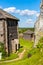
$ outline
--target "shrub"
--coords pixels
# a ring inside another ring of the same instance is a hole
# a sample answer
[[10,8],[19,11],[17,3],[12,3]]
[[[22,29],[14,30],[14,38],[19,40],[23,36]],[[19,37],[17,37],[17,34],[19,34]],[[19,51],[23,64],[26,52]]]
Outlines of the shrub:
[[6,51],[4,49],[2,52],[2,58],[6,58],[8,56]]
[[0,52],[2,52],[2,58],[4,58],[8,55],[7,54],[4,48],[4,43],[1,43],[0,41]]
[[2,52],[4,47],[3,43],[0,42],[0,52]]
[[36,48],[34,48],[30,50],[29,53],[29,54],[33,55],[38,52],[38,49]]
[[43,37],[41,37],[39,41],[39,43],[43,43]]
[[43,48],[43,37],[41,37],[38,43],[37,48]]

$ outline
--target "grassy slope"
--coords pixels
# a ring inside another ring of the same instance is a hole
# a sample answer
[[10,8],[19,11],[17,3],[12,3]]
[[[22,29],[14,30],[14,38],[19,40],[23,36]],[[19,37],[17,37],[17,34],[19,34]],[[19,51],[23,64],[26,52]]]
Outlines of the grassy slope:
[[26,49],[30,49],[31,48],[33,44],[32,41],[29,41],[21,38],[19,41],[21,46],[25,47]]
[[[31,51],[33,44],[32,42],[21,39],[20,40],[21,44],[20,42],[21,46],[22,46],[26,49],[26,53],[24,54],[24,58],[21,60],[15,62],[5,63],[0,64],[3,65],[43,65],[43,53],[39,53],[41,52],[37,49],[34,50],[37,51],[37,52],[33,54],[29,59],[27,56],[27,55],[29,52],[30,49]],[[32,50],[31,52],[33,53]]]

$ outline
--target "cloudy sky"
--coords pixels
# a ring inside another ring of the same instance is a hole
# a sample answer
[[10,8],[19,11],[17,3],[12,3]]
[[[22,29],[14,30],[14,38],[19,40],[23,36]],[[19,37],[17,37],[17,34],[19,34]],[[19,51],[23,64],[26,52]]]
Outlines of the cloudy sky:
[[34,27],[34,22],[35,24],[36,20],[38,17],[40,13],[40,0],[0,0],[0,8],[1,8],[6,11],[20,19],[19,23],[19,27]]

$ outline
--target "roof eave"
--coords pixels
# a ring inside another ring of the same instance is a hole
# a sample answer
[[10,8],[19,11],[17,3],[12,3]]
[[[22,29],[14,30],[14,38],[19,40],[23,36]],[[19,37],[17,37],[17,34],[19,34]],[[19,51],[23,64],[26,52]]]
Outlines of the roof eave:
[[17,19],[6,17],[6,19],[10,19],[18,21],[19,21],[21,20]]

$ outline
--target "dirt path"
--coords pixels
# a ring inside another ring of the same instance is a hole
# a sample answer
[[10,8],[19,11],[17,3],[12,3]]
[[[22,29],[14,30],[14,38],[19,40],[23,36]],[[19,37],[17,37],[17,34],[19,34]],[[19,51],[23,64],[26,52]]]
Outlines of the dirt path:
[[10,62],[19,60],[23,58],[24,54],[24,53],[26,50],[24,48],[23,52],[19,53],[18,55],[19,57],[15,59],[11,60],[8,60],[0,62],[1,63],[6,62]]

